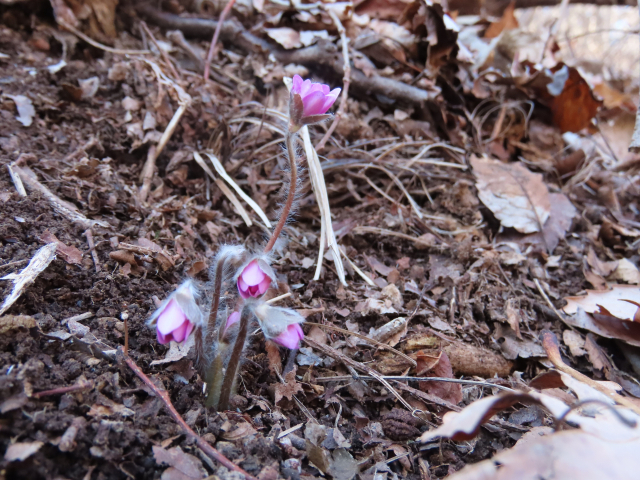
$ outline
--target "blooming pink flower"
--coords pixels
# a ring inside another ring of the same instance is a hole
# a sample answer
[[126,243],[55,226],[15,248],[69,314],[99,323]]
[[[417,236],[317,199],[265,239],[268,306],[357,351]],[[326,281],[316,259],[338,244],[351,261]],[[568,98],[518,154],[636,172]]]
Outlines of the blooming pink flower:
[[321,115],[326,113],[336,101],[341,91],[340,87],[330,91],[330,86],[319,83],[314,83],[307,79],[303,81],[299,75],[295,75],[293,78],[291,93],[299,95],[302,99],[303,107],[302,117]]
[[161,344],[167,344],[171,340],[178,342],[183,342],[190,334],[194,327],[193,323],[191,323],[175,299],[171,299],[157,317],[157,326],[156,324],[158,342]]
[[281,346],[288,348],[292,350],[299,349],[300,345],[300,340],[304,337],[304,333],[300,325],[296,323],[288,326],[286,330],[276,337],[272,338],[272,341]]
[[258,297],[265,293],[271,283],[272,279],[259,264],[257,260],[252,260],[242,271],[238,277],[237,282],[237,287],[240,295],[245,299],[252,297]]

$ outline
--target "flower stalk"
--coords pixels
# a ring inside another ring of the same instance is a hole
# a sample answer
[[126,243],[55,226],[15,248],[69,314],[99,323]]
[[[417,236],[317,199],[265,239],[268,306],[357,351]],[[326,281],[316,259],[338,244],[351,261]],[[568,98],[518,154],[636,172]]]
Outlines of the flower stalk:
[[290,165],[290,177],[288,193],[286,202],[281,213],[281,216],[267,244],[264,249],[264,253],[269,253],[273,248],[288,218],[295,199],[296,192],[296,188],[298,177],[296,152],[294,146],[294,141],[295,133],[291,131],[291,126],[286,134],[286,145],[288,153]]
[[[205,380],[207,385],[207,396],[205,404],[208,407],[216,406],[220,396],[220,390],[222,383],[223,367],[224,355],[228,345],[222,341],[224,327],[222,324],[219,329],[218,342],[218,347],[214,358],[206,372]],[[214,281],[214,288],[210,313],[208,323],[206,343],[210,346],[212,339],[211,337],[217,322],[222,282],[222,278],[224,270],[224,258],[217,263]]]
[[230,396],[235,382],[243,351],[245,346],[250,316],[252,315],[251,310],[245,306],[242,311],[239,325],[239,329],[234,346],[229,359],[224,380],[221,387],[219,399],[217,403],[217,410],[219,411],[228,409]]

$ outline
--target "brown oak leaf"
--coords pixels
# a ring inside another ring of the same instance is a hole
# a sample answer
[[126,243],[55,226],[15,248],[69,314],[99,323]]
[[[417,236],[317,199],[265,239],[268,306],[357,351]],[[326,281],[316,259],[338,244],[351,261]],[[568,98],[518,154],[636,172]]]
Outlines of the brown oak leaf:
[[275,404],[277,404],[285,397],[289,400],[293,400],[293,395],[299,392],[303,391],[302,387],[295,379],[295,375],[296,371],[295,369],[285,375],[285,384],[279,384],[275,386]]

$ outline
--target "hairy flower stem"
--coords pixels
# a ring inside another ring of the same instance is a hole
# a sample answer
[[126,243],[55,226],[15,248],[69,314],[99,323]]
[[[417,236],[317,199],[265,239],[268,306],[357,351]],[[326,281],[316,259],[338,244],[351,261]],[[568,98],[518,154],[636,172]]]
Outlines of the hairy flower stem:
[[[206,406],[211,407],[217,405],[221,394],[224,354],[229,344],[223,342],[225,327],[224,323],[220,325],[218,332],[218,346],[214,360],[208,366],[205,378],[208,387],[207,392]],[[222,257],[218,262],[215,273],[213,294],[210,313],[207,327],[206,340],[207,345],[212,345],[212,332],[214,331],[217,321],[223,274],[226,258]]]
[[205,404],[208,407],[215,407],[220,401],[223,378],[223,371],[224,355],[229,345],[226,343],[219,342],[215,358],[208,368],[205,380],[207,384],[207,396]]
[[264,250],[264,253],[269,253],[272,249],[284,226],[285,225],[294,202],[296,193],[297,177],[297,169],[296,154],[294,146],[294,140],[295,134],[289,129],[286,134],[286,143],[290,164],[290,178],[288,196],[280,218]]
[[245,345],[248,329],[249,319],[252,314],[251,310],[245,306],[242,310],[238,334],[227,366],[226,373],[221,389],[217,410],[220,411],[228,409],[229,401],[234,383],[236,379],[240,362]]

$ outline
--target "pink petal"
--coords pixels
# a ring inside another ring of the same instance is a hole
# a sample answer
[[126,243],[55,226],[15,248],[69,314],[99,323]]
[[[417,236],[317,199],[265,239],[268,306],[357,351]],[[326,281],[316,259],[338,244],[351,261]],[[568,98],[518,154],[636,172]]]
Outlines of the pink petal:
[[286,330],[279,335],[273,339],[274,342],[284,347],[291,349],[298,349],[300,345],[300,339],[304,337],[304,334],[299,324],[293,324],[288,326]]
[[303,82],[302,78],[298,75],[294,75],[292,83],[292,88],[291,92],[295,94],[300,94],[301,87]]
[[260,284],[264,279],[266,275],[259,266],[256,260],[252,260],[245,268],[239,277],[250,286],[254,286]]
[[271,279],[265,275],[265,279],[257,286],[258,288],[259,294],[261,295],[265,293],[269,287],[271,283]]
[[312,85],[312,82],[309,80],[305,80],[302,84],[300,90],[300,95],[303,97],[307,95]]
[[323,104],[324,112],[328,111],[335,102],[340,94],[341,90],[340,88],[337,88],[326,95],[325,99],[325,103]]
[[225,329],[225,330],[230,328],[234,324],[239,322],[241,317],[239,312],[236,311],[229,315],[229,316],[226,322]]
[[184,341],[193,328],[192,324],[188,321],[185,321],[182,325],[172,332],[173,340],[179,343]]
[[238,291],[241,297],[245,299],[249,298],[250,295],[247,293],[249,286],[244,282],[243,282],[241,278],[238,278],[237,285]]
[[170,338],[168,338],[159,331],[157,331],[157,337],[158,343],[163,344],[163,345],[169,343]]
[[327,111],[323,109],[325,101],[325,95],[320,92],[315,92],[304,98],[304,105],[303,116],[310,116],[323,114]]
[[330,87],[328,85],[324,84],[321,85],[322,89],[323,90],[321,90],[323,94],[328,95],[330,92]]
[[316,92],[324,93],[323,90],[323,85],[321,84],[316,83],[312,83],[310,87],[305,93],[304,97],[306,97]]
[[165,336],[169,334],[177,328],[181,326],[185,321],[188,321],[184,313],[173,298],[167,305],[163,311],[158,317],[157,324],[157,329],[159,333]]

